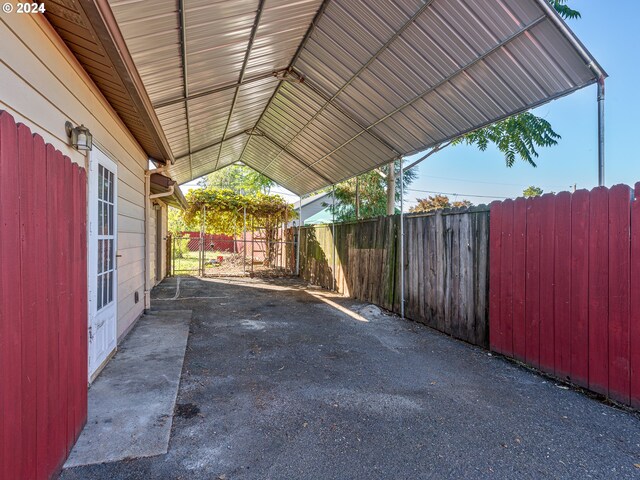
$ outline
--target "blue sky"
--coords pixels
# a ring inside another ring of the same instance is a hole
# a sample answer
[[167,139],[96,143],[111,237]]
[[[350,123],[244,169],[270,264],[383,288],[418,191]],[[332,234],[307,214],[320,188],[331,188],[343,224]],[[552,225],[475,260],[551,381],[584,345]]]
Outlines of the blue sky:
[[[492,198],[475,197],[471,194],[499,198],[519,195],[526,186],[536,185],[547,191],[562,191],[575,184],[580,188],[591,188],[597,185],[597,120],[596,85],[537,108],[534,113],[547,119],[562,138],[557,146],[539,150],[538,168],[534,168],[521,161],[512,168],[506,168],[503,156],[494,149],[482,153],[473,147],[462,146],[450,147],[432,156],[419,166],[419,176],[410,189],[458,193],[457,199],[469,198],[474,204],[490,202]],[[606,154],[605,177],[607,186],[622,183],[631,185],[640,180],[640,161],[639,146],[635,142],[640,124],[637,117],[640,111],[640,88],[637,83],[640,76],[640,55],[637,49],[640,44],[640,33],[637,22],[640,17],[640,3],[635,0],[624,0],[613,2],[586,0],[572,0],[569,5],[582,13],[582,19],[568,21],[569,25],[607,72],[605,116],[606,134]],[[410,204],[429,193],[409,191],[405,197]]]
[[[404,197],[408,206],[434,192],[453,193],[452,199],[467,199],[477,204],[520,195],[523,189],[530,185],[540,186],[546,192],[567,190],[575,184],[580,188],[591,188],[597,185],[597,119],[596,86],[594,85],[536,109],[534,113],[547,119],[562,138],[557,146],[539,149],[538,168],[519,162],[513,168],[506,168],[502,154],[492,148],[482,153],[474,147],[462,146],[450,147],[432,156],[418,167],[418,177]],[[625,183],[631,185],[640,180],[639,146],[634,141],[639,134],[640,88],[637,84],[640,74],[640,55],[637,50],[640,43],[640,33],[637,21],[640,16],[640,3],[636,0],[621,0],[614,2],[587,0],[572,0],[569,5],[582,13],[582,18],[568,21],[569,25],[609,75],[606,86],[606,185]],[[286,195],[292,199],[298,197]]]

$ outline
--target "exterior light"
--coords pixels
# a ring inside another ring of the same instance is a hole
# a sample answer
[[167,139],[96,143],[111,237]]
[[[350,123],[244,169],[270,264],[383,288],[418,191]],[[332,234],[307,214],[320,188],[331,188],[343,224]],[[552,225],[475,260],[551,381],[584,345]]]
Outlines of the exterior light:
[[65,124],[66,135],[70,138],[70,142],[73,147],[79,151],[92,151],[92,135],[88,128],[87,128],[82,125],[75,127],[71,124],[68,120]]

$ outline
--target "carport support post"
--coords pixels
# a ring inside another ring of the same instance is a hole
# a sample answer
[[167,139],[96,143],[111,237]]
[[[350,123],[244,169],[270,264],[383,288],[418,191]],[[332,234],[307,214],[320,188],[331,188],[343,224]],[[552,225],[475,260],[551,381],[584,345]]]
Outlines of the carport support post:
[[[404,318],[405,314],[405,303],[404,260],[404,219],[404,178],[403,157],[399,157],[400,167],[400,193],[401,191],[400,206],[401,211],[400,214],[400,308],[401,318]],[[394,168],[393,163],[391,168]]]
[[332,187],[332,197],[331,202],[332,208],[331,206],[332,214],[332,235],[333,251],[332,258],[333,262],[332,273],[332,289],[335,293],[336,289],[336,248],[335,225],[335,183]]
[[296,246],[296,276],[299,276],[300,272],[300,252],[301,232],[302,218],[302,214],[301,203],[303,197],[299,196],[299,217],[298,232]]
[[598,117],[598,186],[604,186],[605,180],[605,141],[604,137],[605,131],[605,116],[604,112],[605,90],[605,78],[603,74],[598,78],[597,89]]
[[246,234],[247,230],[246,229],[246,204],[243,208],[243,274],[246,274],[246,247],[247,249]]
[[204,256],[205,248],[205,234],[206,230],[205,226],[206,206],[203,205],[201,213],[201,227],[200,231],[199,254],[199,276],[204,276],[205,266],[205,260]]

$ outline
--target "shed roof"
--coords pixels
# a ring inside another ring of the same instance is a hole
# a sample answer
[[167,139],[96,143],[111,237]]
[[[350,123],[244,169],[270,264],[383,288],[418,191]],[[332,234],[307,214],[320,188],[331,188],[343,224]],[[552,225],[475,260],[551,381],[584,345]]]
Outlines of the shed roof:
[[397,157],[414,153],[559,97],[595,82],[604,72],[545,0],[265,0],[212,2],[208,0],[155,0],[152,9],[147,1],[108,0],[176,160],[169,172],[180,184],[241,160],[297,194],[306,194],[385,164]]

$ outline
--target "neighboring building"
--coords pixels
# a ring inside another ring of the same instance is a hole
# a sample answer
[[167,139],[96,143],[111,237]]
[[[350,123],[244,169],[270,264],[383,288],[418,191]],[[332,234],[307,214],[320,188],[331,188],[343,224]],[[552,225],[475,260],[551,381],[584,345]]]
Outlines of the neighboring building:
[[[333,204],[331,191],[327,191],[318,194],[309,196],[303,199],[302,200],[301,204],[297,202],[293,202],[292,205],[295,209],[297,213],[301,207],[301,217],[303,224],[307,224],[307,220],[324,210],[327,210],[329,206]],[[298,219],[288,223],[288,228],[294,225],[298,226]],[[319,222],[323,224],[327,222]]]
[[311,225],[326,224],[330,224],[334,222],[334,215],[330,208],[328,207],[322,210],[321,210],[310,217],[303,220],[303,224],[306,226]]

